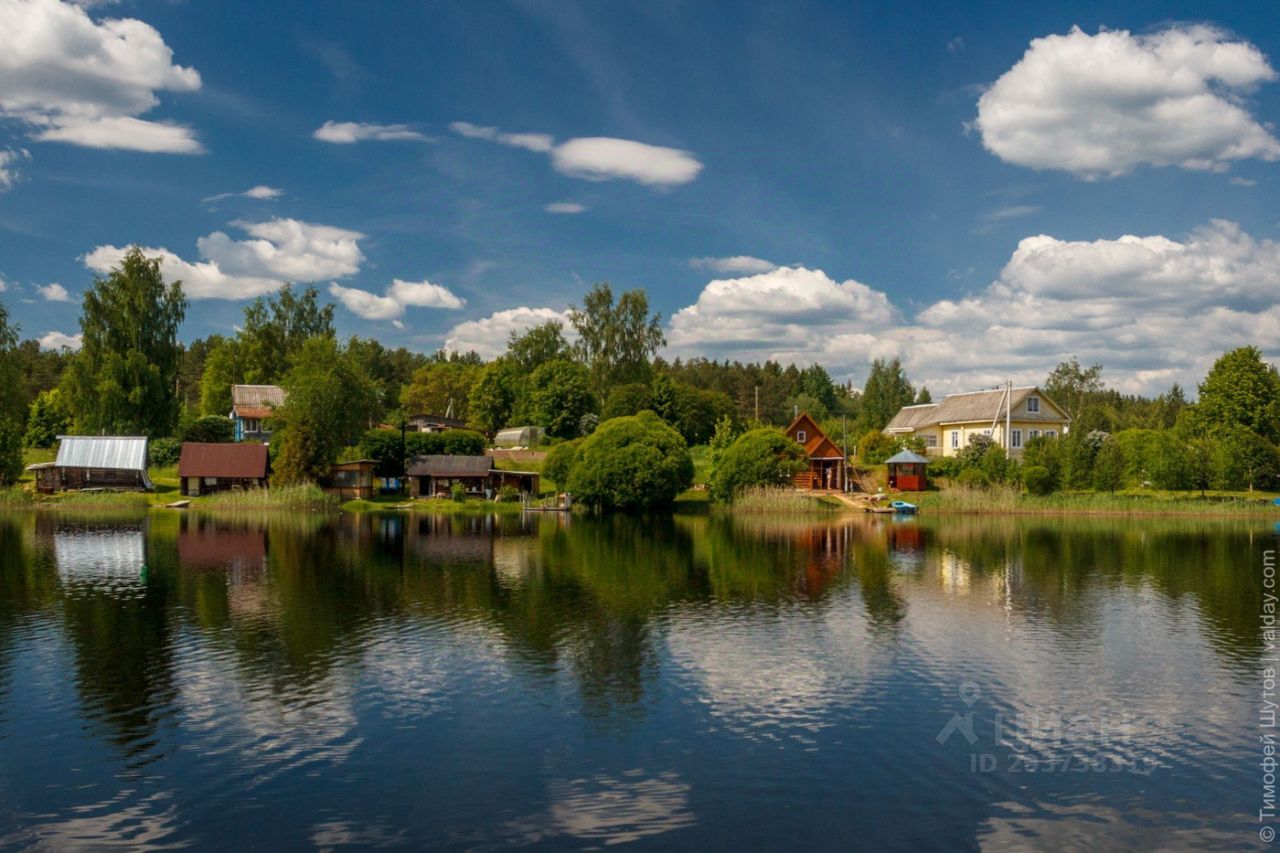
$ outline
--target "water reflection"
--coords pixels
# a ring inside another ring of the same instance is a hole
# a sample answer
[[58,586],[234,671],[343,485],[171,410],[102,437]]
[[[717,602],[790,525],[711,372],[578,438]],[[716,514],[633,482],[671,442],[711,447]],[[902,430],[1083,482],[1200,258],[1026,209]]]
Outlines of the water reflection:
[[[960,840],[1012,847],[1021,833],[1067,838],[1047,824],[1074,820],[1082,802],[1117,814],[1138,789],[1125,780],[1036,780],[968,775],[969,748],[940,748],[933,737],[957,706],[961,683],[977,685],[978,747],[999,757],[1073,755],[1154,762],[1139,790],[1168,804],[1155,818],[1215,835],[1234,827],[1239,757],[1248,746],[1248,681],[1263,650],[1256,630],[1262,550],[1274,541],[1259,524],[1166,521],[1015,519],[745,518],[705,515],[665,519],[376,515],[262,521],[169,513],[113,522],[37,514],[0,518],[0,738],[12,752],[2,792],[15,805],[0,821],[0,843],[92,844],[127,834],[145,843],[230,843],[240,837],[226,817],[289,803],[292,817],[258,830],[279,844],[497,844],[557,839],[592,844],[653,838],[788,843],[779,827],[812,810],[835,833],[888,842],[861,809],[831,812],[849,797],[947,824]],[[1127,740],[1090,738],[1089,727],[1102,717],[1125,721]],[[997,716],[1007,721],[1001,742],[981,727]],[[942,791],[923,813],[919,793],[925,788]],[[417,794],[438,806],[424,817]],[[760,804],[746,819],[735,804]]]

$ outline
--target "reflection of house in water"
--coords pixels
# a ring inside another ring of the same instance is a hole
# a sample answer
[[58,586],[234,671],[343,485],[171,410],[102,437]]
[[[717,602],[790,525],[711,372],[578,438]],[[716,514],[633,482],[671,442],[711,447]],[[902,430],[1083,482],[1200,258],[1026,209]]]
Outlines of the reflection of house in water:
[[405,545],[406,554],[428,563],[471,563],[487,565],[492,563],[494,542],[493,529],[493,518],[489,516],[466,518],[431,516],[410,518],[407,526]]
[[63,583],[70,586],[83,585],[103,588],[140,589],[145,585],[145,541],[142,526],[137,527],[100,529],[82,528],[58,529],[53,532],[53,547],[58,573]]
[[267,586],[265,580],[265,571],[267,556],[266,529],[252,525],[228,525],[197,517],[183,516],[177,539],[177,550],[180,563],[184,570],[221,570],[226,572],[228,608],[231,612],[246,615],[261,612],[267,604]]

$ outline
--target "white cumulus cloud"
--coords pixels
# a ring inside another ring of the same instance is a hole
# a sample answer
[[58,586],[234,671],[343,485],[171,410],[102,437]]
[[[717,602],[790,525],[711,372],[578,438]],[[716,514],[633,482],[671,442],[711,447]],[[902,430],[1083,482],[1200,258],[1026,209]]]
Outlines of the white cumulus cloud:
[[486,317],[461,323],[453,327],[447,334],[444,349],[463,353],[475,350],[482,358],[491,359],[499,356],[506,350],[508,339],[513,332],[522,333],[533,327],[553,321],[562,323],[565,327],[565,336],[572,340],[573,335],[566,312],[544,307],[526,307],[522,306],[496,312]]
[[386,124],[326,121],[322,126],[313,132],[313,138],[325,142],[339,144],[352,144],[362,141],[427,141],[427,136],[403,124]]
[[881,357],[901,357],[913,381],[943,392],[988,387],[1009,379],[1039,383],[1058,362],[1077,355],[1083,363],[1101,362],[1111,383],[1124,392],[1160,392],[1175,380],[1190,388],[1224,349],[1257,343],[1271,359],[1280,354],[1280,242],[1252,237],[1234,223],[1215,219],[1183,238],[1126,235],[1089,241],[1064,241],[1044,234],[1021,239],[997,279],[976,294],[927,304],[910,319],[890,302],[886,294],[855,282],[838,283],[820,271],[797,268],[707,283],[695,304],[675,312],[667,336],[672,354],[820,362],[837,375],[865,376],[868,361]]
[[56,331],[49,331],[38,339],[41,348],[47,350],[59,350],[66,348],[74,351],[80,349],[82,345],[82,334],[70,335]]
[[769,272],[778,268],[778,265],[766,260],[746,255],[725,257],[702,257],[690,259],[689,264],[695,268],[725,274],[735,274],[748,275]]
[[[189,262],[165,248],[143,248],[144,255],[161,258],[161,271],[167,281],[182,280],[185,294],[192,299],[247,299],[275,291],[288,282],[308,283],[354,275],[365,260],[358,243],[365,236],[357,231],[291,219],[276,218],[265,222],[232,222],[234,226],[244,231],[250,239],[233,239],[224,232],[217,231],[196,240],[201,261]],[[84,264],[95,272],[106,273],[120,262],[128,248],[103,244],[85,255]]]
[[467,122],[452,122],[449,129],[465,137],[484,140],[541,153],[549,154],[554,168],[567,176],[593,181],[624,179],[651,186],[675,186],[695,180],[704,165],[688,151],[611,137],[579,137],[556,145],[552,136],[541,133],[507,133],[495,127],[480,126]]
[[1088,179],[1120,176],[1141,165],[1221,170],[1237,159],[1280,159],[1280,141],[1248,112],[1242,96],[1277,76],[1260,50],[1211,26],[1176,26],[1147,35],[1104,30],[1092,36],[1075,27],[1066,35],[1051,35],[1033,40],[1023,57],[980,97],[975,125],[987,149],[1007,162],[1038,169],[1062,169]]
[[353,313],[364,319],[397,321],[403,317],[408,306],[456,310],[465,307],[465,301],[443,286],[424,280],[420,282],[410,282],[395,278],[382,296],[357,288],[351,288],[332,283],[328,291]]
[[54,302],[70,302],[70,296],[67,290],[59,283],[54,282],[43,286],[38,286],[35,288],[37,292],[45,301]]
[[97,148],[115,148],[151,152],[193,154],[203,150],[191,128],[168,122],[138,118],[159,105],[158,91],[189,92],[201,88],[199,72],[173,63],[172,51],[154,27],[133,18],[93,20],[83,7],[55,0],[0,0],[0,115],[26,123],[36,140],[55,141]]

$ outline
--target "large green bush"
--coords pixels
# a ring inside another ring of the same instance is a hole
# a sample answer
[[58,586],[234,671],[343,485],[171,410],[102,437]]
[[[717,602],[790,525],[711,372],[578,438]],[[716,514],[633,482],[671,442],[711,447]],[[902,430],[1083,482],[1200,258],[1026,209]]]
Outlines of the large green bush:
[[669,507],[677,495],[692,484],[694,468],[686,443],[677,431],[662,421],[655,413],[645,411],[633,416],[616,418],[602,423],[594,433],[582,441],[578,460],[569,475],[568,488],[578,502],[589,508],[607,511],[639,511]]
[[805,454],[802,447],[787,437],[781,430],[774,428],[761,428],[744,433],[717,456],[711,477],[711,492],[717,500],[730,501],[744,489],[756,487],[782,486],[790,483],[795,474],[805,467]]
[[1055,485],[1054,479],[1051,473],[1046,467],[1039,465],[1034,465],[1023,468],[1021,475],[1023,483],[1028,493],[1041,496],[1050,494],[1054,491]]
[[988,488],[991,484],[990,479],[986,473],[979,469],[975,468],[969,468],[964,470],[957,476],[956,481],[957,485],[967,488],[976,489],[983,489]]
[[181,437],[184,442],[214,443],[231,442],[234,436],[233,423],[230,418],[223,416],[205,416],[196,419],[188,424],[184,429]]
[[866,465],[873,465],[882,463],[901,449],[901,443],[895,438],[878,430],[872,430],[865,433],[858,443],[858,461]]
[[571,440],[554,445],[549,451],[542,467],[542,474],[556,484],[557,488],[564,490],[568,484],[573,468],[579,459],[579,447],[582,440]]
[[153,440],[148,443],[148,464],[155,467],[165,467],[178,464],[182,443],[179,439],[166,437]]

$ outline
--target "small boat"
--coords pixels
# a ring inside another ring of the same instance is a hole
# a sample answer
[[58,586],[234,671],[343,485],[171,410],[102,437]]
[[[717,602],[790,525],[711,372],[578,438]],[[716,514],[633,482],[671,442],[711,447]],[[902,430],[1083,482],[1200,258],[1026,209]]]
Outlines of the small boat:
[[894,500],[890,505],[892,512],[904,514],[914,514],[919,511],[917,506],[908,502],[898,500]]
[[187,499],[182,499],[166,504],[164,507],[174,509],[183,509],[188,508],[191,502]]

